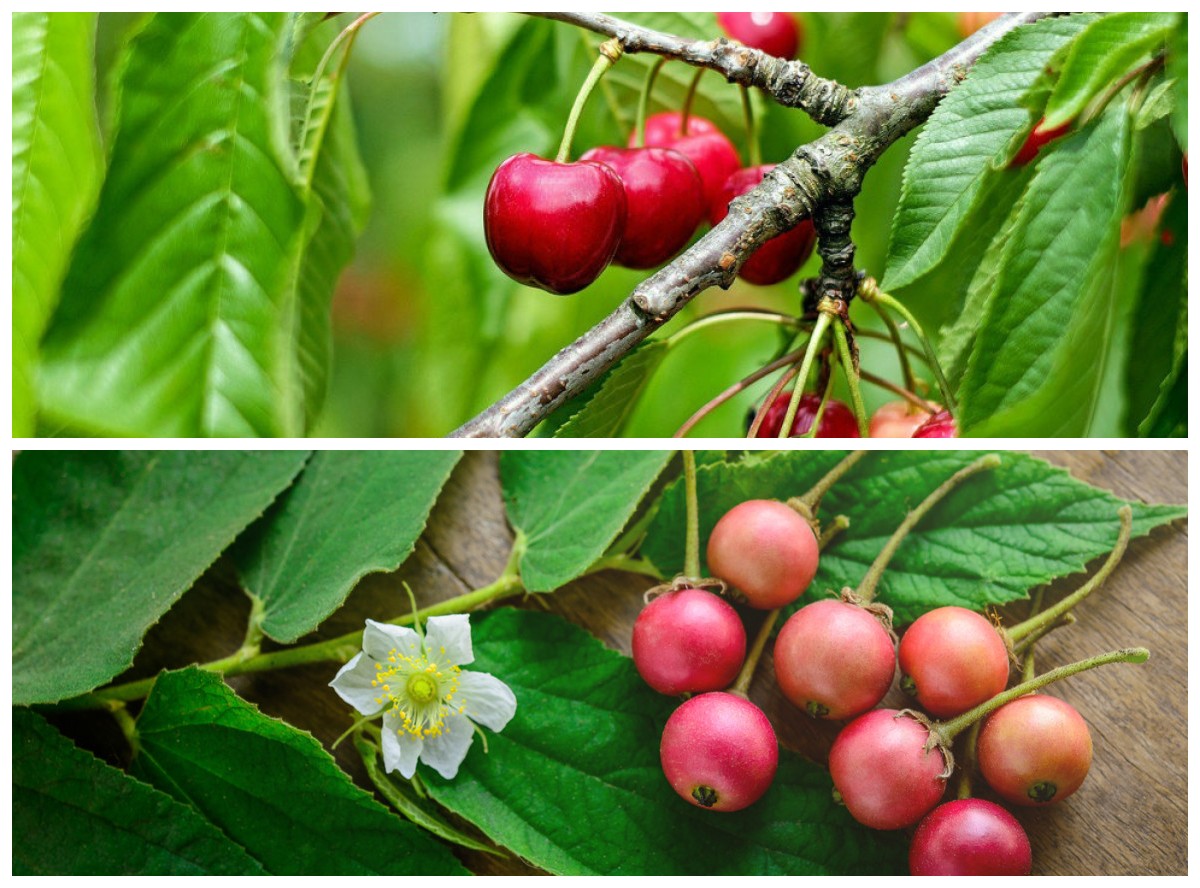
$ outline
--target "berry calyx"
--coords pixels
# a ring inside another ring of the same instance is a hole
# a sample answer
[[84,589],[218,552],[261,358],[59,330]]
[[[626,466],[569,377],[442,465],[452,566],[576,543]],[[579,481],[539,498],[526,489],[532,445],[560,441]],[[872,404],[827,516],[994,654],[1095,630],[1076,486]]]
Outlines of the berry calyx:
[[911,875],[949,875],[972,876],[997,875],[1030,875],[1032,866],[1032,852],[1028,835],[1013,815],[995,803],[982,799],[969,798],[951,801],[936,807],[918,825],[910,845],[909,864]]
[[[811,219],[805,218],[793,228],[766,241],[743,264],[739,272],[740,277],[750,283],[761,286],[778,283],[793,275],[811,254],[816,242],[816,233]],[[729,202],[758,186],[775,164],[768,164],[737,170],[726,179],[717,196],[709,205],[709,221],[715,226],[729,214]]]
[[1057,698],[1036,694],[1016,699],[999,708],[984,721],[980,731],[977,748],[980,771],[987,782],[998,794],[1011,803],[1028,806],[1038,806],[1060,801],[1077,790],[1086,777],[1092,759],[1092,744],[1089,730],[1081,715],[1069,704]]
[[656,267],[671,258],[688,242],[704,215],[701,180],[692,162],[680,152],[664,148],[621,148],[613,146],[601,146],[587,151],[580,160],[604,163],[615,172],[623,184],[626,200],[626,213],[624,230],[614,258],[616,264],[635,269],[646,269]]
[[802,28],[793,14],[784,12],[717,12],[716,19],[723,31],[731,38],[747,46],[784,59],[794,59],[802,40]]
[[536,286],[556,294],[575,293],[592,283],[615,256],[625,227],[626,199],[622,181],[609,166],[591,161],[557,163],[526,152],[509,157],[498,167],[489,184],[485,198],[484,223],[487,246],[496,264],[508,275],[522,284]]
[[793,602],[806,590],[816,573],[819,557],[818,542],[809,523],[787,504],[772,500],[749,500],[737,505],[720,518],[710,534],[706,551],[707,564],[714,575],[733,585],[743,595],[750,606],[761,609],[774,609]]
[[701,589],[686,588],[663,594],[653,599],[640,613],[634,625],[632,636],[632,650],[634,663],[640,675],[655,690],[665,694],[695,693],[725,689],[735,680],[745,658],[746,634],[740,618],[732,606],[715,594]]
[[911,438],[916,430],[931,418],[931,414],[905,400],[900,400],[886,403],[877,409],[872,415],[869,422],[869,438]]
[[955,420],[949,411],[940,411],[929,418],[913,432],[912,438],[952,438],[957,437],[957,430]]
[[904,633],[898,648],[899,663],[902,674],[901,687],[915,699],[925,711],[939,718],[955,716],[982,703],[1005,689],[1009,675],[1009,652],[1002,637],[993,623],[980,614],[962,607],[949,606],[935,609],[922,615]]
[[[846,437],[860,437],[854,414],[846,404],[831,398],[827,403],[815,436],[819,438]],[[767,411],[755,437],[762,438],[778,437],[787,413],[791,394],[784,392],[777,396]],[[821,397],[814,393],[807,393],[801,396],[789,437],[802,437],[807,434],[820,407]]]
[[662,734],[660,753],[664,775],[678,795],[694,805],[716,811],[734,811],[743,809],[759,799],[770,786],[778,766],[778,746],[774,730],[763,711],[740,695],[721,692],[696,695],[683,703],[669,718]]
[[1031,162],[1045,145],[1059,138],[1068,132],[1072,126],[1070,121],[1048,130],[1041,129],[1044,122],[1043,117],[1030,133],[1021,147],[1010,163],[1010,168],[1022,166]]

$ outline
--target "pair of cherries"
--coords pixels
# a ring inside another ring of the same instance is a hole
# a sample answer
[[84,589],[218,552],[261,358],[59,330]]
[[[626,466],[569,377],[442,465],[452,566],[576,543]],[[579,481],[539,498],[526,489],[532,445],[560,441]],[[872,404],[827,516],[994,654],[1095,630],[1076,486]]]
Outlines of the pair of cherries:
[[[910,410],[906,401],[885,403],[870,419],[869,437],[953,438],[957,436],[955,422],[949,411],[939,411],[931,415]],[[829,399],[816,432],[816,438],[861,437],[854,414],[847,405],[835,399]],[[759,427],[756,437],[765,438],[778,437],[786,416],[791,394],[785,392],[776,396]],[[790,437],[800,437],[809,433],[820,406],[821,398],[813,392],[801,395]]]

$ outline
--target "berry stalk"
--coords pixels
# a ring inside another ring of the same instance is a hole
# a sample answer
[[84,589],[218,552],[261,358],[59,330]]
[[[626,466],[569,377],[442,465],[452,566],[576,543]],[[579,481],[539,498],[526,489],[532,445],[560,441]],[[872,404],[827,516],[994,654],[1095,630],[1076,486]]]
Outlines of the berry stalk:
[[840,321],[833,325],[833,333],[839,356],[839,360],[845,373],[851,396],[851,401],[859,431],[860,437],[869,437],[868,416],[862,399],[859,383],[858,371],[854,364],[850,350],[845,325]]
[[686,577],[696,577],[700,576],[698,499],[697,492],[695,456],[693,451],[687,450],[682,452],[684,469],[686,514],[686,542],[684,572]]
[[667,60],[665,57],[660,57],[650,68],[647,73],[637,106],[634,131],[636,135],[635,147],[641,148],[645,146],[645,125],[650,95],[659,72]]
[[624,53],[620,41],[614,38],[604,42],[599,49],[599,56],[589,73],[575,100],[569,115],[559,149],[555,159],[557,163],[569,162],[571,146],[578,121],[586,102],[600,78]]
[[821,342],[832,320],[828,313],[822,312],[817,318],[793,387],[787,411],[779,433],[778,437],[785,439],[790,435],[811,368]]

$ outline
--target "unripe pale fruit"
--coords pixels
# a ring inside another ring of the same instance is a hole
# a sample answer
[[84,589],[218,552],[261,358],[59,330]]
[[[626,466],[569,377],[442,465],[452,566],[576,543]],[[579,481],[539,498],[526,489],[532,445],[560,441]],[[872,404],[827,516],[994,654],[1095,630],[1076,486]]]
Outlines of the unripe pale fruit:
[[733,683],[745,659],[746,635],[742,622],[735,609],[718,596],[705,590],[690,588],[669,592],[654,598],[640,613],[634,625],[632,636],[633,659],[638,672],[651,687],[663,694],[695,693],[725,689]]
[[594,162],[558,163],[525,153],[508,158],[496,169],[486,193],[484,212],[485,234],[488,249],[497,265],[514,280],[559,294],[575,293],[592,283],[613,259],[624,230],[626,210],[625,192],[619,176],[606,165]]
[[939,802],[945,790],[945,759],[939,747],[925,751],[929,730],[914,719],[892,709],[877,709],[863,715],[848,724],[836,738],[829,755],[829,766],[835,789],[851,814],[858,822],[875,829],[898,829],[914,825]]
[[663,732],[660,753],[664,774],[674,790],[683,798],[694,805],[716,811],[735,811],[745,808],[760,798],[770,786],[778,765],[778,746],[774,731],[765,713],[744,698],[730,693],[714,692],[693,697],[681,705],[669,718]]
[[909,856],[910,874],[916,876],[945,875],[972,876],[999,875],[1019,876],[1031,874],[1032,854],[1029,838],[1020,824],[1007,810],[987,800],[969,798],[949,802],[937,807],[922,820],[913,836]]
[[852,718],[876,706],[888,692],[894,676],[896,661],[893,640],[877,618],[864,608],[838,600],[828,599],[806,605],[789,618],[778,634],[774,650],[774,667],[779,687],[789,700],[812,716],[834,720]]
[[916,430],[931,418],[931,414],[903,400],[886,403],[876,410],[869,420],[869,438],[911,438]]
[[1003,691],[1007,686],[1009,674],[1009,653],[995,626],[985,616],[965,608],[949,606],[935,609],[922,615],[904,633],[898,649],[902,678],[901,687],[914,698],[927,713],[939,718],[947,718],[963,713]]
[[1086,722],[1071,705],[1059,699],[1034,693],[1007,703],[989,715],[980,729],[977,749],[980,771],[989,785],[1008,802],[1028,806],[1039,806],[1061,801],[1080,787],[1088,772],[1092,756],[1092,742]]
[[808,587],[816,573],[819,557],[817,540],[809,523],[785,503],[772,500],[750,500],[735,506],[718,521],[709,538],[706,553],[707,564],[714,575],[732,585],[741,592],[750,606],[768,610],[784,606],[797,599]]

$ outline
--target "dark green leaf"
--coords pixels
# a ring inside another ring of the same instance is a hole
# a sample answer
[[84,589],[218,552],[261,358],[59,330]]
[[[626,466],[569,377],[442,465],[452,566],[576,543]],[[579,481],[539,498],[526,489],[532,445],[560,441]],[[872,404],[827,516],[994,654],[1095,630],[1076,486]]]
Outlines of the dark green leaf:
[[520,575],[525,588],[532,592],[550,592],[584,573],[606,550],[674,454],[668,451],[539,451],[505,451],[501,457],[501,477],[510,524],[524,537],[525,548],[520,561]]
[[359,579],[371,572],[396,569],[412,551],[441,488],[461,455],[459,451],[330,451],[317,453],[294,485],[271,510],[269,515],[239,540],[234,554],[245,586],[263,605],[262,629],[276,641],[291,642],[315,628],[342,603]]
[[35,392],[39,341],[59,299],[59,289],[74,244],[87,213],[91,210],[102,173],[103,161],[94,98],[93,59],[96,15],[92,13],[13,12],[12,16],[12,181],[13,435],[32,436],[37,405]]
[[[1119,498],[1071,478],[1067,472],[1024,454],[1004,453],[1000,467],[969,479],[935,508],[911,532],[893,558],[878,589],[878,599],[892,607],[901,625],[935,606],[958,605],[978,609],[1023,598],[1032,588],[1083,570],[1090,560],[1108,552],[1117,538]],[[872,452],[827,493],[819,515],[824,521],[845,513],[851,526],[837,536],[822,555],[819,572],[805,598],[810,600],[858,583],[905,514],[949,476],[978,457],[977,452]],[[697,472],[702,547],[717,519],[740,501],[752,498],[784,499],[804,492],[844,454],[819,452],[781,453],[745,463],[705,466]],[[660,509],[649,530],[644,552],[667,576],[682,567],[684,546],[682,485],[677,481],[665,491]],[[1133,504],[1135,537],[1187,513],[1184,507]]]
[[[248,524],[255,520],[299,472],[308,454],[302,451],[250,452],[229,450],[160,452],[22,452],[13,469],[13,699],[15,703],[53,702],[91,690],[129,667],[145,633]],[[72,652],[67,663],[62,654],[67,647]]]
[[1080,436],[1088,433],[1098,398],[1113,312],[1114,283],[1121,217],[1125,209],[1129,181],[1130,125],[1123,106],[1117,105],[1097,123],[1063,140],[1040,161],[1010,230],[994,283],[990,309],[980,326],[966,372],[959,387],[959,434],[990,436],[1023,435]]
[[653,340],[640,345],[602,378],[596,393],[555,432],[555,437],[615,437],[620,433],[654,372],[666,357],[669,347],[666,340]]
[[1169,36],[1167,58],[1167,73],[1175,82],[1175,110],[1171,120],[1180,146],[1186,154],[1188,147],[1187,128],[1188,112],[1188,88],[1187,83],[1188,61],[1187,53],[1188,47],[1188,16],[1183,13]]
[[938,106],[915,141],[906,170],[900,207],[895,215],[883,285],[889,291],[916,281],[938,264],[946,254],[961,226],[966,223],[991,178],[1008,173],[1002,168],[1015,149],[1014,136],[1030,127],[1031,114],[1022,101],[1043,75],[1046,65],[1059,49],[1095,18],[1078,15],[1044,20],[1012,30],[993,45],[975,64],[969,74]]
[[1123,12],[1105,15],[1091,24],[1074,40],[1066,57],[1056,85],[1045,110],[1044,128],[1052,129],[1075,119],[1091,102],[1099,97],[1126,74],[1162,48],[1176,17],[1175,13]]
[[32,711],[18,708],[12,711],[13,792],[12,845],[14,875],[255,875],[263,872],[256,861],[188,806],[108,765],[74,745]]
[[248,850],[271,873],[287,875],[349,875],[353,874],[446,875],[467,873],[448,850],[419,829],[399,819],[354,784],[313,737],[269,716],[237,697],[218,676],[195,668],[161,674],[137,722],[140,750],[133,767],[150,782],[190,805]]
[[584,631],[550,614],[502,609],[480,619],[475,629],[476,667],[500,677],[514,689],[518,702],[517,714],[501,734],[488,734],[488,752],[473,747],[454,782],[427,773],[427,787],[436,800],[477,825],[498,843],[555,874],[679,875],[895,873],[904,866],[906,837],[864,829],[831,800],[831,781],[824,770],[783,749],[775,782],[764,797],[744,811],[715,815],[680,800],[663,778],[658,749],[662,728],[677,701],[656,694],[640,679],[630,659],[608,649]]
[[303,397],[297,386],[293,324],[297,309],[292,285],[303,234],[304,208],[293,180],[294,164],[287,141],[286,71],[280,57],[290,28],[287,14],[170,14],[157,15],[131,40],[121,72],[118,130],[96,216],[81,240],[64,284],[62,301],[44,340],[40,390],[48,420],[87,433],[139,436],[296,435],[303,430]]

